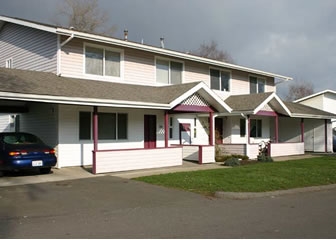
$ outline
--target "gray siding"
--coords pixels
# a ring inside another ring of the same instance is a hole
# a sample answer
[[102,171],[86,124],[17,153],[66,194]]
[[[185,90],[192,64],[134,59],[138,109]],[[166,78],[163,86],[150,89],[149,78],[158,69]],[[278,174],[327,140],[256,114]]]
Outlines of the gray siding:
[[7,59],[12,58],[13,60],[13,68],[28,70],[32,70],[56,73],[57,69],[57,35],[52,33],[42,31],[31,28],[9,23],[6,23],[0,31],[0,67],[5,67]]

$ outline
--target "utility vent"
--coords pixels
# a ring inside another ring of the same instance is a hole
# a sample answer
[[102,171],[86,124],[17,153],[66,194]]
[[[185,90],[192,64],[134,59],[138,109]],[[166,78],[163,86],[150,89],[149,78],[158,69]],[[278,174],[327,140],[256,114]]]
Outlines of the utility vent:
[[181,105],[196,106],[209,106],[207,107],[211,106],[202,96],[197,93],[195,93],[188,98],[184,100],[181,104]]

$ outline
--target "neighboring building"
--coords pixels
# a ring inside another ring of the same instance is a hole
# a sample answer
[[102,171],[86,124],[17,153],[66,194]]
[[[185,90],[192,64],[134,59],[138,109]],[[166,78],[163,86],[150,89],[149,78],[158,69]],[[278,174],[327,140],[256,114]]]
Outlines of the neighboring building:
[[[332,113],[336,115],[336,91],[330,90],[325,90],[320,92],[319,92],[294,101],[296,103],[298,103],[312,107],[325,111]],[[332,129],[336,128],[336,119],[331,119],[332,125]]]
[[0,108],[15,109],[15,113],[20,115],[20,130],[36,134],[57,150],[58,167],[92,165],[95,173],[180,165],[183,159],[195,160],[201,163],[213,162],[215,151],[214,144],[219,144],[225,153],[233,152],[247,155],[254,159],[258,154],[258,143],[271,140],[271,156],[303,154],[305,147],[305,127],[308,122],[322,124],[324,131],[320,132],[322,141],[316,151],[332,151],[331,137],[327,134],[333,114],[299,104],[285,103],[276,94],[275,80],[286,81],[292,78],[284,76],[161,48],[142,44],[14,18],[0,16]]

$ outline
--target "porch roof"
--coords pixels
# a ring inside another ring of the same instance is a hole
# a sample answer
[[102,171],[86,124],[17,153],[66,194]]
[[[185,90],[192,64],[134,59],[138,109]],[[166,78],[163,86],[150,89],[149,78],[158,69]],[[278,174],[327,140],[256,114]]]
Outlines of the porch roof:
[[234,95],[229,97],[224,101],[233,109],[232,113],[257,114],[267,103],[274,111],[275,111],[281,114],[290,116],[291,114],[289,110],[278,96],[273,92],[267,92],[265,93],[252,94],[238,95]]
[[204,83],[196,82],[184,84],[164,86],[150,86],[110,82],[64,77],[60,77],[53,73],[25,70],[0,68],[0,99],[29,101],[86,105],[101,106],[133,107],[144,108],[170,109],[178,104],[193,93],[198,92],[208,99],[213,104],[222,111],[226,107],[230,110],[218,97],[216,94],[212,93]]
[[289,102],[284,102],[284,103],[288,108],[292,114],[292,117],[307,118],[329,119],[331,119],[336,118],[336,115],[332,113],[328,112],[318,109],[308,106],[299,103]]

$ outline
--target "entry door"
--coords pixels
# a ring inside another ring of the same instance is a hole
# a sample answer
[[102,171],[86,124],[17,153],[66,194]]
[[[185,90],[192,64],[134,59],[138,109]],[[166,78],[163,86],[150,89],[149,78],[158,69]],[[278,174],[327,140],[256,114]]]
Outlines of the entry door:
[[180,123],[180,144],[191,144],[191,135],[190,124],[186,123]]
[[216,143],[218,144],[222,144],[223,142],[223,118],[215,118],[215,135]]
[[144,115],[144,148],[148,149],[152,148],[156,148],[156,115]]

